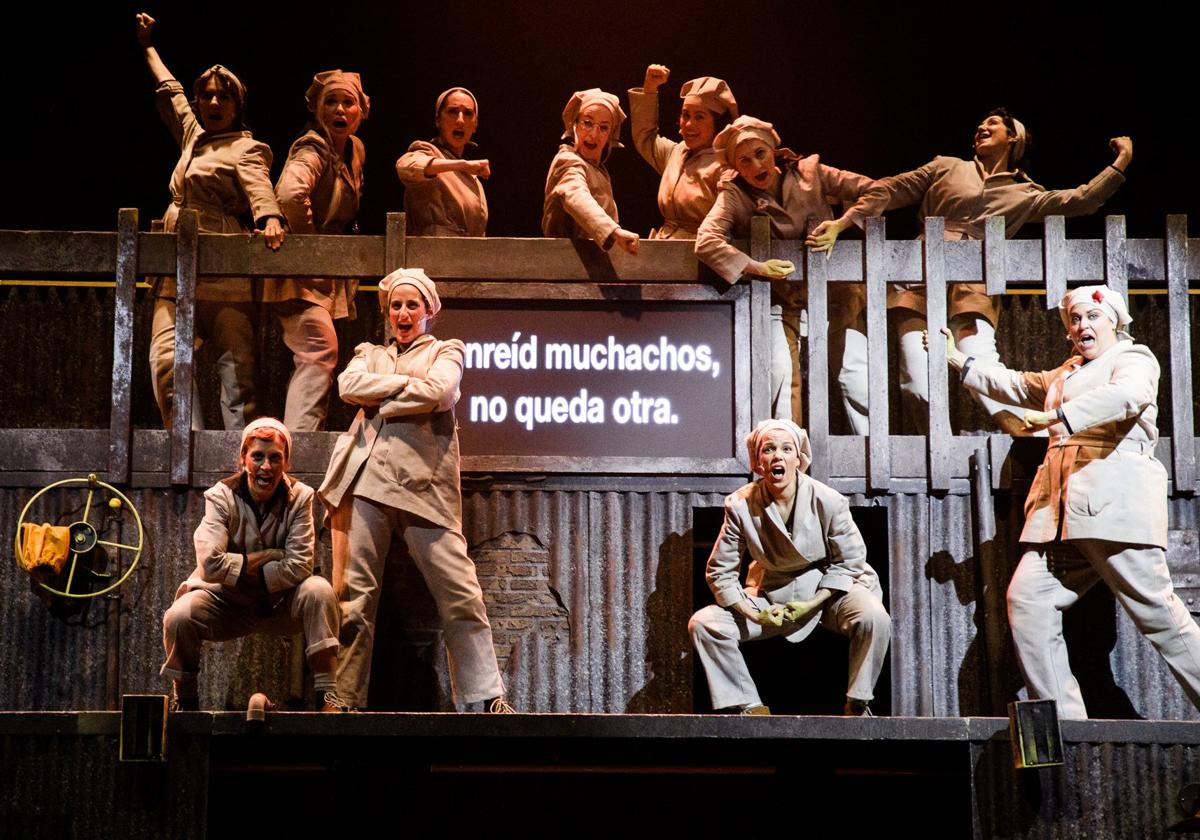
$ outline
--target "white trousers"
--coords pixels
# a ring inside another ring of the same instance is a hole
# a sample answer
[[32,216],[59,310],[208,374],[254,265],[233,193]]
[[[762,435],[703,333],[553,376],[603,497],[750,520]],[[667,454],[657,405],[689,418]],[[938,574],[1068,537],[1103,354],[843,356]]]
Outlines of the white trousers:
[[[786,623],[781,627],[759,625],[718,605],[711,605],[696,612],[689,622],[689,631],[699,659],[704,668],[714,709],[745,707],[760,704],[760,698],[739,647],[740,642],[769,638],[786,633],[795,627]],[[848,698],[869,701],[886,658],[891,632],[891,621],[878,592],[856,583],[850,590],[823,609],[820,621],[821,627],[848,637],[850,641],[848,686],[846,692]],[[757,608],[764,609],[771,604],[764,598],[756,596],[753,600]]]
[[1077,682],[1071,671],[1062,629],[1062,614],[1099,580],[1104,581],[1143,635],[1155,646],[1193,704],[1200,706],[1200,629],[1173,590],[1164,551],[1157,547],[1079,538],[1068,543],[1028,544],[1007,590],[1009,622],[1029,696],[1033,699],[1056,699],[1061,719],[1086,719],[1087,711]]
[[[771,410],[773,419],[790,419],[802,425],[802,384],[800,372],[800,313],[790,310],[785,312],[780,306],[771,306],[772,351],[770,372]],[[868,394],[867,371],[867,343],[864,317],[860,316],[849,328],[832,330],[828,333],[829,362],[833,377],[840,391],[845,412],[854,434],[867,435],[867,410]]]
[[[894,316],[899,343],[900,388],[906,421],[917,434],[926,434],[928,430],[928,405],[929,399],[928,354],[924,347],[922,332],[928,328],[925,314],[910,309],[895,309]],[[999,363],[994,327],[990,322],[974,313],[965,313],[950,317],[948,325],[960,350],[966,354],[982,361]],[[1017,406],[1009,406],[972,391],[974,397],[990,415],[1001,430],[1011,433],[1022,428],[1025,409]]]

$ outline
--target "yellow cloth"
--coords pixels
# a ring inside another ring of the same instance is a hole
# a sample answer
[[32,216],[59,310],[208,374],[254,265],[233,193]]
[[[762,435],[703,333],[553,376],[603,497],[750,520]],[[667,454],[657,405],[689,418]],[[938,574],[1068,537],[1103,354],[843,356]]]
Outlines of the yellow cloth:
[[22,548],[18,558],[18,565],[27,572],[31,572],[38,567],[50,566],[56,574],[62,571],[68,557],[70,536],[68,527],[44,524],[22,523]]

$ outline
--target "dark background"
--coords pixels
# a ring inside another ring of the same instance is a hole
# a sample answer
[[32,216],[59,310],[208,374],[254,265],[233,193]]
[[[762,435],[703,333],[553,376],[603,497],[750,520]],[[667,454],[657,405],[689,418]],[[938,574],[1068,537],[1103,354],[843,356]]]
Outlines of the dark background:
[[[995,104],[1009,105],[1035,135],[1033,179],[1050,187],[1077,186],[1113,159],[1105,141],[1126,132],[1136,141],[1130,181],[1104,210],[1128,215],[1130,236],[1160,236],[1166,213],[1200,215],[1190,155],[1194,148],[1190,23],[1156,3],[1141,3],[1112,14],[1095,5],[1002,3],[683,3],[440,4],[150,4],[144,8],[158,19],[157,42],[165,62],[190,91],[191,80],[214,62],[228,65],[249,87],[248,123],[275,152],[274,176],[307,115],[302,96],[314,72],[336,67],[362,72],[373,112],[360,131],[369,155],[361,229],[382,233],[386,211],[402,209],[402,191],[392,165],[411,139],[431,137],[435,95],[455,83],[471,88],[480,100],[479,152],[494,164],[488,189],[491,235],[538,236],[545,172],[561,129],[560,112],[572,90],[596,86],[621,94],[641,82],[647,62],[663,62],[673,71],[661,95],[663,133],[674,137],[680,83],[701,74],[720,75],[732,85],[743,112],[774,122],[787,145],[837,166],[879,177],[917,167],[937,154],[969,155],[974,125]],[[143,228],[163,212],[177,152],[153,106],[153,85],[134,37],[135,5],[97,4],[78,11],[43,3],[6,13],[0,62],[7,85],[0,148],[7,165],[0,229],[113,229],[118,207],[137,206]],[[657,222],[657,177],[631,147],[614,153],[609,163],[624,224],[644,234]],[[889,216],[892,236],[915,234],[915,213]],[[1069,236],[1100,236],[1102,221],[1098,218],[1070,222]]]

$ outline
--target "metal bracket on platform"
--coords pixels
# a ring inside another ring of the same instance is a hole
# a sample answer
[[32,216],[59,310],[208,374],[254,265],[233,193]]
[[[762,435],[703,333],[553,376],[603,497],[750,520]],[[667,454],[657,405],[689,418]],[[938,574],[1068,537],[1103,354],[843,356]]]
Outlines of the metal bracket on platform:
[[165,695],[122,695],[119,743],[119,762],[165,762],[167,747],[166,730],[169,698]]
[[1064,765],[1064,750],[1058,717],[1056,700],[1033,700],[1009,702],[1010,739],[1012,746],[1014,768],[1027,769]]

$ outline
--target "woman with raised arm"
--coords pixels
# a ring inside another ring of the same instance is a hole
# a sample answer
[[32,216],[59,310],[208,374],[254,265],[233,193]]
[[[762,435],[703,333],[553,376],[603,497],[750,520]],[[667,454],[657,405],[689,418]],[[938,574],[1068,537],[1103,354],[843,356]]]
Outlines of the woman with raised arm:
[[486,198],[481,180],[490,177],[490,162],[485,159],[467,159],[466,154],[475,148],[472,138],[478,127],[478,105],[474,95],[464,87],[452,87],[438,96],[435,105],[435,124],[439,135],[429,141],[414,141],[396,163],[396,171],[405,188],[406,231],[409,235],[426,236],[481,237],[486,235],[488,212]]
[[[1047,190],[1032,181],[1021,168],[1032,144],[1024,125],[1003,107],[992,110],[976,127],[972,161],[942,155],[919,169],[880,180],[889,189],[889,209],[920,204],[919,217],[944,216],[946,240],[983,239],[986,219],[999,216],[1006,220],[1006,236],[1011,237],[1026,223],[1042,221],[1048,215],[1080,216],[1094,213],[1125,182],[1124,172],[1132,158],[1133,148],[1129,136],[1109,140],[1117,158],[1089,182],[1073,189]],[[926,328],[926,294],[923,285],[897,285],[890,289],[888,305],[900,339],[900,385],[907,418],[921,434],[927,430],[928,372],[920,336]],[[995,333],[1000,309],[998,297],[989,297],[983,284],[952,284],[949,296],[947,315],[957,342],[969,354],[998,363]],[[976,396],[1000,428],[1010,433],[1024,433],[1019,414],[982,395]]]
[[621,146],[619,139],[621,125],[626,117],[615,95],[594,88],[573,93],[562,115],[564,131],[558,153],[551,162],[545,186],[542,226],[543,235],[547,237],[590,239],[606,251],[616,244],[631,254],[637,255],[640,236],[619,226],[617,208],[605,162],[612,149]]
[[972,391],[1024,408],[1022,422],[1029,431],[1048,430],[1049,446],[1026,499],[1021,558],[1007,591],[1009,622],[1030,698],[1056,700],[1062,718],[1088,717],[1080,686],[1071,672],[1061,615],[1099,581],[1106,583],[1140,631],[1158,650],[1192,702],[1200,708],[1200,629],[1174,592],[1165,554],[1168,533],[1167,472],[1155,456],[1159,364],[1149,349],[1134,342],[1127,329],[1132,321],[1122,295],[1102,286],[1085,286],[1068,292],[1058,309],[1075,353],[1059,368],[1041,372],[1016,372],[958,349],[950,330],[945,330],[948,363],[960,372],[962,384]]
[[723,80],[706,76],[685,82],[680,93],[682,104],[678,122],[681,141],[677,142],[659,136],[658,90],[668,79],[671,71],[663,65],[651,64],[646,69],[643,87],[629,90],[630,118],[634,144],[640,154],[661,176],[658,198],[658,205],[664,220],[661,227],[651,232],[650,239],[694,239],[699,226],[714,203],[725,166],[712,146],[716,134],[738,116],[737,104],[732,92]]
[[342,400],[362,407],[349,430],[338,438],[325,479],[318,492],[331,514],[333,545],[333,583],[342,607],[342,655],[338,675],[338,696],[353,709],[367,706],[376,614],[393,534],[401,536],[436,603],[443,625],[454,699],[459,705],[486,702],[487,711],[509,713],[481,590],[462,530],[459,448],[454,411],[463,369],[464,344],[456,339],[441,341],[429,333],[429,324],[442,307],[434,282],[420,269],[402,267],[379,283],[379,301],[394,336],[386,346],[363,343],[337,381]]
[[[193,100],[188,101],[183,87],[170,73],[153,45],[154,19],[145,13],[136,15],[137,37],[149,69],[158,86],[156,93],[160,114],[182,151],[170,182],[172,200],[163,217],[165,232],[175,230],[180,209],[198,210],[200,230],[216,233],[250,232],[240,218],[249,213],[270,250],[278,250],[285,236],[283,218],[270,183],[271,150],[255,140],[243,124],[246,89],[232,72],[218,64],[205,71],[192,85]],[[242,429],[255,412],[254,353],[255,306],[249,278],[205,278],[197,282],[195,297],[195,335],[215,343],[218,351],[223,425],[227,429]],[[155,394],[166,428],[171,426],[173,391],[176,294],[174,277],[165,277],[157,283],[149,357]],[[194,401],[193,424],[201,428],[199,402]]]
[[[304,132],[293,142],[275,191],[292,233],[334,235],[354,232],[363,185],[364,145],[354,134],[370,111],[370,99],[364,92],[359,74],[337,70],[318,73],[304,96],[313,118]],[[286,346],[293,352],[294,370],[287,391],[285,422],[294,431],[320,431],[324,426],[334,370],[338,359],[338,342],[333,320],[355,317],[356,279],[287,278],[263,281],[263,300],[280,321]]]
[[[717,135],[713,145],[727,167],[716,201],[699,228],[695,245],[696,255],[728,283],[736,283],[745,273],[772,279],[772,340],[771,385],[772,417],[800,420],[799,340],[801,315],[807,299],[805,286],[784,280],[795,270],[791,262],[780,260],[756,261],[732,245],[732,239],[749,239],[752,216],[768,217],[773,239],[801,239],[816,252],[829,252],[842,231],[882,212],[888,198],[883,186],[868,177],[822,164],[817,154],[801,157],[780,145],[780,139],[772,125],[750,116],[741,116]],[[848,419],[857,434],[866,434],[866,341],[861,287],[838,284],[830,286],[828,316],[830,363],[835,368]],[[836,200],[846,206],[845,212],[835,219],[829,201]]]

